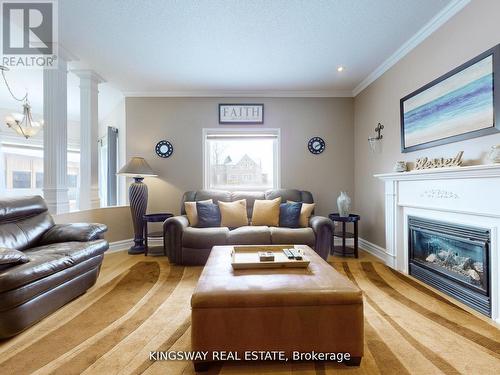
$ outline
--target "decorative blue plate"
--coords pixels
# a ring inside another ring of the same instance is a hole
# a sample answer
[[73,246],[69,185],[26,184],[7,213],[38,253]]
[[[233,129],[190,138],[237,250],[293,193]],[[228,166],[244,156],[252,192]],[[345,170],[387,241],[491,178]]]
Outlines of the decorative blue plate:
[[163,158],[167,158],[171,156],[173,152],[173,146],[170,142],[165,140],[162,140],[156,144],[155,151],[157,155]]
[[309,151],[313,154],[320,154],[324,151],[326,146],[325,142],[322,138],[318,137],[314,137],[310,139],[308,143],[308,147]]

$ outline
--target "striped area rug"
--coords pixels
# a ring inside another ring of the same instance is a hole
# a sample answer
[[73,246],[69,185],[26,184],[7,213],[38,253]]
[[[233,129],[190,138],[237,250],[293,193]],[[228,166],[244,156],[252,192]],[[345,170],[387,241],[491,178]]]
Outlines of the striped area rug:
[[[190,298],[202,268],[171,266],[162,258],[147,258],[108,254],[98,283],[87,293],[17,337],[0,343],[0,374],[13,374],[194,374],[192,364],[188,362],[149,362],[149,351],[190,350]],[[355,282],[365,293],[365,354],[360,368],[351,368],[329,363],[231,363],[211,367],[209,374],[262,374],[266,373],[293,374],[331,374],[344,372],[358,374],[500,374],[500,331],[488,322],[465,310],[420,284],[380,263],[362,262],[332,262],[332,266]]]

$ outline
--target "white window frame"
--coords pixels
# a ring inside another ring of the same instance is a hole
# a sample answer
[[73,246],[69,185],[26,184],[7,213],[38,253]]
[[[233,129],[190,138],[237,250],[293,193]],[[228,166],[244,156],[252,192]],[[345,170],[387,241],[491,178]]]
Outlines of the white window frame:
[[[202,135],[203,173],[203,189],[209,189],[209,175],[207,172],[209,168],[209,155],[207,155],[208,149],[206,146],[207,136],[215,134],[223,135],[226,134],[245,134],[249,135],[258,134],[268,134],[276,137],[276,141],[273,148],[274,158],[273,168],[275,172],[273,178],[273,189],[279,189],[281,186],[281,128],[225,128],[202,128]],[[248,188],[248,189],[239,187],[237,191],[248,191],[255,190],[255,188]],[[263,189],[263,191],[267,190],[267,187]]]

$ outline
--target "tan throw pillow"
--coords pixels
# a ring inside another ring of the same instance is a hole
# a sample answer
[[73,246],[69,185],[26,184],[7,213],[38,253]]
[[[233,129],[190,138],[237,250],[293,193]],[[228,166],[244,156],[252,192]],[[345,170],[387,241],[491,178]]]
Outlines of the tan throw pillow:
[[[314,203],[302,203],[302,206],[300,216],[299,223],[301,227],[309,227],[309,220],[311,216],[316,204]],[[290,201],[286,201],[289,203],[294,203],[296,202]]]
[[272,200],[255,200],[253,208],[252,221],[252,226],[279,226],[279,218],[281,198],[279,197]]
[[[186,214],[187,215],[190,225],[191,226],[197,226],[198,224],[198,217],[196,205],[197,202],[186,202],[184,203]],[[198,202],[205,203],[213,203],[213,199],[207,199],[209,200],[200,201]]]
[[221,226],[224,227],[235,228],[248,225],[248,220],[246,206],[246,199],[242,199],[232,202],[219,202],[219,206],[221,214]]

